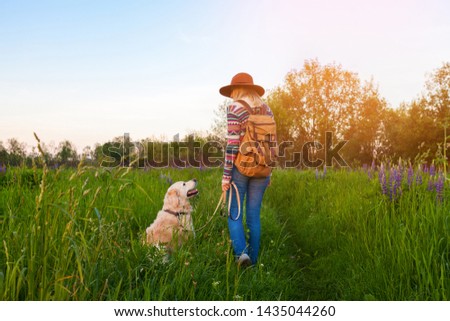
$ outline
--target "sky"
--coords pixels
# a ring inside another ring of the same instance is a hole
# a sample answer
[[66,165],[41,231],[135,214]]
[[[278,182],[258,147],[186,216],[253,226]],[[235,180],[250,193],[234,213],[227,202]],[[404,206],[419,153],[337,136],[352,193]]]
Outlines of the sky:
[[229,84],[233,75],[239,72],[250,72],[256,83],[269,90],[283,84],[286,74],[293,69],[301,69],[306,59],[318,59],[322,65],[333,63],[342,65],[343,69],[357,73],[361,80],[373,80],[391,107],[413,100],[423,91],[427,75],[450,60],[450,0],[405,1],[309,0],[191,0],[129,0],[63,0],[0,0],[0,139],[5,146],[8,138],[15,138],[29,146],[36,146],[33,131],[46,143],[57,144],[66,139],[74,143],[78,150],[129,133],[133,141],[151,137],[171,139],[174,135],[209,130],[214,118],[214,111],[226,99],[218,93],[220,87]]

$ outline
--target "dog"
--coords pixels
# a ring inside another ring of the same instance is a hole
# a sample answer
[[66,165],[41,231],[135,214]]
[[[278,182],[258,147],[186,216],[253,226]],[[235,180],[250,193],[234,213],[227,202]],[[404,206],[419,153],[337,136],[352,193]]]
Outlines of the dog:
[[177,247],[181,246],[189,237],[195,233],[191,216],[192,208],[188,200],[198,194],[196,178],[186,182],[181,181],[177,182],[170,186],[165,195],[163,208],[159,211],[155,220],[146,230],[146,242],[147,244],[165,248],[170,253]]

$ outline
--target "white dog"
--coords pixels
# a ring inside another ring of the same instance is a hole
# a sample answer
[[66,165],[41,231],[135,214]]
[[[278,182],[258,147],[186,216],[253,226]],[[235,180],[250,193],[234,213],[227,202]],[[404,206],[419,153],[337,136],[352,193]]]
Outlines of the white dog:
[[198,194],[196,187],[198,180],[194,179],[186,182],[177,182],[170,186],[165,196],[164,201],[163,209],[159,211],[155,220],[146,230],[146,240],[147,244],[151,244],[157,246],[165,246],[171,252],[176,246],[180,246],[190,235],[194,234],[194,231],[191,214],[192,208],[188,199]]

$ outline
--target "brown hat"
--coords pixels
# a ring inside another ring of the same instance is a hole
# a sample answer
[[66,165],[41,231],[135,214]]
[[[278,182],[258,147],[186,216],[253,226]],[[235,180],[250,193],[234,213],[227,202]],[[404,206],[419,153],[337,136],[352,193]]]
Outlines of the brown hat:
[[259,96],[263,96],[265,92],[264,88],[260,86],[253,83],[253,79],[252,76],[246,73],[238,73],[233,78],[232,77],[231,84],[223,87],[219,89],[220,94],[227,97],[230,97],[232,92],[234,88],[239,87],[248,87],[254,89]]

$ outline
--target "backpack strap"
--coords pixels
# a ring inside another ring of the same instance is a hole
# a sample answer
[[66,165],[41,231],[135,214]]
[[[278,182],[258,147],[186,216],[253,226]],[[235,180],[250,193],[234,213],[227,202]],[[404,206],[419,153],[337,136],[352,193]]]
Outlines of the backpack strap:
[[264,103],[259,107],[258,107],[261,113],[262,111],[264,114],[265,115],[269,115],[269,111],[268,106]]
[[242,100],[239,100],[235,101],[243,105],[244,107],[250,115],[254,114],[252,109],[248,103],[246,101]]
[[[236,102],[240,103],[247,111],[250,115],[259,114],[264,115],[268,115],[269,113],[267,105],[263,103],[261,106],[257,107],[254,108],[256,109],[251,108],[249,104],[246,101],[242,100],[237,100]],[[259,110],[258,111],[257,113],[255,109]]]

